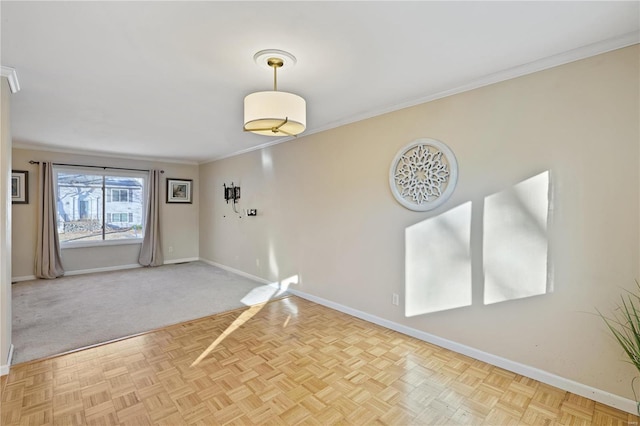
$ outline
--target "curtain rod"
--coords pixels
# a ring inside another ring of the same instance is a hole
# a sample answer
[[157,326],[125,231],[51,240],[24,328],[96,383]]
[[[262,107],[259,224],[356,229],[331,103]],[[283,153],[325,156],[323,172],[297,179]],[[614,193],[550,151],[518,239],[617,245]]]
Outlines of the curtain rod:
[[[99,166],[91,165],[66,164],[64,163],[51,163],[54,165],[63,166],[84,167],[106,169],[122,170],[135,171],[149,172],[151,170],[145,169],[124,168],[118,167]],[[30,160],[29,163],[32,164],[40,164],[40,162],[38,161]],[[164,174],[164,170],[160,170],[160,173]]]

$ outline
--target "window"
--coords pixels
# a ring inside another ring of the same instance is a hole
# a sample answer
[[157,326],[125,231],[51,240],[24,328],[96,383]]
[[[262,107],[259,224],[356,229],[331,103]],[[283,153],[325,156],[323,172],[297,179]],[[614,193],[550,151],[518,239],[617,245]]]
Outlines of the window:
[[129,190],[127,189],[120,189],[112,188],[106,193],[108,194],[107,199],[108,202],[126,202],[130,200],[129,194]]
[[137,241],[143,238],[144,222],[146,173],[122,171],[112,172],[106,170],[97,172],[91,169],[59,166],[54,168],[57,187],[57,225],[62,247],[90,244],[102,244],[106,241]]
[[132,222],[133,220],[133,213],[107,213],[107,223],[114,222],[119,222],[123,223],[128,222]]

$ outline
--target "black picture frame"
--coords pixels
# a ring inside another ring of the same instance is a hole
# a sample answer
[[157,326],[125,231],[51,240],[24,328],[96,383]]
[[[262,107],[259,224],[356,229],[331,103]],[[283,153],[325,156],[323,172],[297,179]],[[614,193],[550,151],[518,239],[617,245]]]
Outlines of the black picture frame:
[[29,204],[29,198],[28,171],[18,170],[12,170],[11,183],[11,194],[12,204]]
[[187,204],[192,204],[193,200],[193,179],[166,178],[167,185],[166,188],[166,203]]

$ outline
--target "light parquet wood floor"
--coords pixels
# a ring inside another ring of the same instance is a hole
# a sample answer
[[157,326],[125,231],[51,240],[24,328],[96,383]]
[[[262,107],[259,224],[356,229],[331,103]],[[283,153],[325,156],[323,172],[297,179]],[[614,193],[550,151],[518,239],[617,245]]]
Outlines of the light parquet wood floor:
[[185,323],[106,345],[48,359],[13,366],[2,383],[1,424],[123,425],[306,424],[392,424],[495,424],[638,425],[637,417],[527,378],[295,297],[291,297],[267,303],[255,316],[231,333],[196,366],[190,366],[224,331],[247,312],[235,311]]

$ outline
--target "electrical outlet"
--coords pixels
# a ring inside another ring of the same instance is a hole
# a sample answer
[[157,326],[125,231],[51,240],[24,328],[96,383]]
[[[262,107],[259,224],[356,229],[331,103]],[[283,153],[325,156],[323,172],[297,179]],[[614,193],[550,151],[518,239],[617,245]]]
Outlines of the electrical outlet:
[[168,248],[168,253],[172,253],[173,252],[173,248],[174,247],[170,246]]
[[397,293],[393,293],[392,298],[392,304],[396,306],[400,305],[399,304],[399,295]]

